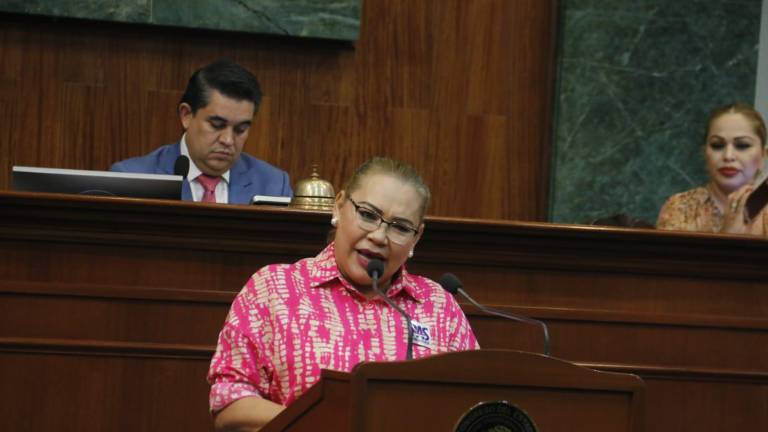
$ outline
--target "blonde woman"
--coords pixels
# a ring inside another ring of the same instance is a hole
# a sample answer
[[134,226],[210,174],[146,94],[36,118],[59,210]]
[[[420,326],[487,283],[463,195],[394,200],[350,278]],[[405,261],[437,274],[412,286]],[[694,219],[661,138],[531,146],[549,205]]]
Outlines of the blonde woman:
[[753,183],[760,172],[766,158],[766,127],[762,116],[752,107],[746,104],[736,103],[715,110],[709,117],[704,147],[707,170],[710,180],[706,185],[671,196],[661,209],[657,223],[658,229],[723,233],[748,234],[765,236],[768,232],[768,220],[764,209],[749,221],[745,216],[745,203],[754,187]]

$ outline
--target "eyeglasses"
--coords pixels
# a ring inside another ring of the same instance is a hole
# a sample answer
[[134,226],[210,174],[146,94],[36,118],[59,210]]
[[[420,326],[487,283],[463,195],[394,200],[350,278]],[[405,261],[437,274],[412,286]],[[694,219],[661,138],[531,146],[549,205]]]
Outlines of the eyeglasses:
[[385,234],[390,241],[401,245],[406,243],[412,239],[419,231],[406,223],[395,221],[388,221],[381,216],[378,212],[358,204],[353,199],[348,198],[354,207],[356,211],[358,226],[365,231],[370,232],[377,230],[383,222],[388,225]]

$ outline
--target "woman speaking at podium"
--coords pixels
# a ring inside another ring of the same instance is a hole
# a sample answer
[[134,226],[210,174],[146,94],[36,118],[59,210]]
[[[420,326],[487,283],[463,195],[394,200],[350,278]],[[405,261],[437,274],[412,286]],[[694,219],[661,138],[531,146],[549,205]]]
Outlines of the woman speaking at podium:
[[[235,299],[219,336],[217,350],[211,362],[208,379],[211,385],[210,404],[217,430],[257,430],[319,380],[321,368],[348,372],[360,362],[404,360],[411,349],[415,358],[451,351],[470,350],[480,348],[465,316],[453,298],[434,281],[409,273],[404,266],[424,232],[423,218],[430,199],[429,189],[411,166],[389,159],[374,158],[361,166],[337,195],[330,224],[335,228],[333,241],[315,257],[303,259],[293,264],[274,264],[262,268],[251,277]],[[375,294],[367,266],[374,259],[384,263],[379,280],[380,290],[410,317],[414,345],[408,345],[406,318]]]
[[[658,229],[723,233],[768,235],[768,219],[763,208],[765,201],[761,198],[768,198],[768,190],[754,190],[762,185],[753,184],[764,166],[766,151],[766,127],[761,115],[752,106],[739,103],[718,108],[709,116],[704,145],[704,153],[710,182],[705,186],[676,194],[669,198],[660,211],[657,223]],[[753,218],[747,217],[748,198],[753,194]]]

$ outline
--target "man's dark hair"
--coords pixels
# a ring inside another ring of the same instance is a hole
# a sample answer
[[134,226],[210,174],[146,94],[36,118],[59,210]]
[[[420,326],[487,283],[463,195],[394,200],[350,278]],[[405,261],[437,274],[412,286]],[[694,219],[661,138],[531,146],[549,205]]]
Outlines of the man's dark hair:
[[210,102],[210,90],[216,90],[226,97],[240,101],[249,101],[254,103],[254,112],[258,111],[262,96],[260,86],[255,76],[249,71],[237,64],[224,60],[219,60],[198,70],[191,76],[180,103],[186,103],[191,107],[192,113],[196,113],[198,109],[203,108]]

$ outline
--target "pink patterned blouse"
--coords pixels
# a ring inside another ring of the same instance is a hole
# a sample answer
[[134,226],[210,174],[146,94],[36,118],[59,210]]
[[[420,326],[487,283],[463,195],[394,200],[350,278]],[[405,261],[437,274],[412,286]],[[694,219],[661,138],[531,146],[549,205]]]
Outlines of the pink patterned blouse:
[[[334,247],[332,243],[316,257],[304,259],[292,264],[277,264],[264,267],[251,277],[234,301],[219,337],[217,349],[212,359],[208,376],[211,387],[209,403],[212,412],[216,412],[238,399],[249,396],[258,396],[287,406],[318,381],[321,369],[349,371],[359,362],[401,360],[405,358],[407,336],[404,322],[399,314],[379,298],[366,299],[341,276],[335,260]],[[403,268],[400,276],[391,286],[387,295],[409,314],[414,322],[415,331],[413,355],[417,358],[443,352],[478,349],[478,344],[465,316],[456,302],[440,285],[426,278],[410,274]]]

